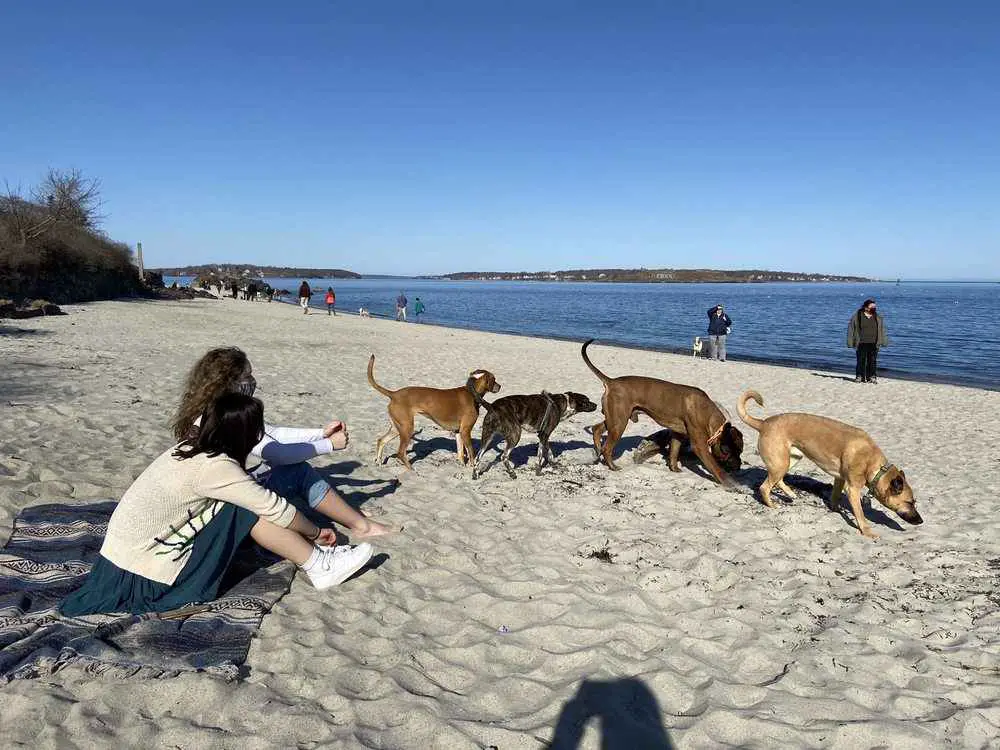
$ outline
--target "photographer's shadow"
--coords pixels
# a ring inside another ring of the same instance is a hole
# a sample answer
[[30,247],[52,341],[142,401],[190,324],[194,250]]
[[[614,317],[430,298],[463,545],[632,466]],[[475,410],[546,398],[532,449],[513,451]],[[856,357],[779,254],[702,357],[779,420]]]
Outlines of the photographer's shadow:
[[595,718],[599,720],[600,746],[601,750],[673,750],[674,746],[661,719],[662,713],[655,696],[640,679],[633,677],[605,681],[597,680],[584,680],[573,698],[564,705],[557,722],[552,740],[547,750],[575,750],[580,747],[587,722]]

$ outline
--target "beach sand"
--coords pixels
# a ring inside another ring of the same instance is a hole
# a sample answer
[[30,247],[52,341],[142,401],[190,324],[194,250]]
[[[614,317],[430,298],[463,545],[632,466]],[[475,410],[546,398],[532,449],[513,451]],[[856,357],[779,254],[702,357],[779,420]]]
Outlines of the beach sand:
[[[843,516],[825,511],[820,497],[831,481],[806,460],[796,467],[799,500],[774,511],[749,496],[726,492],[691,468],[672,475],[659,457],[635,466],[627,453],[657,427],[645,417],[627,431],[617,474],[593,463],[587,428],[600,415],[580,414],[558,428],[552,442],[562,467],[534,476],[534,435],[522,438],[517,481],[495,465],[477,482],[456,462],[453,438],[426,421],[416,439],[415,475],[373,463],[373,442],[386,428],[386,400],[366,383],[367,356],[376,353],[376,376],[383,385],[459,386],[474,367],[492,370],[506,394],[577,389],[599,402],[601,384],[584,366],[575,343],[302,312],[294,305],[197,300],[182,302],[123,301],[67,306],[68,316],[7,322],[0,337],[0,538],[6,539],[16,514],[26,506],[51,501],[116,498],[171,440],[168,427],[187,369],[208,347],[235,344],[252,359],[269,422],[314,427],[336,416],[349,423],[349,448],[315,463],[347,497],[381,520],[405,524],[404,533],[376,545],[383,564],[331,591],[314,591],[301,575],[265,620],[249,654],[247,678],[231,684],[194,673],[167,680],[117,681],[67,669],[43,679],[19,680],[0,688],[3,746],[255,748],[276,747],[466,748],[619,747],[894,748],[995,747],[1000,731],[1000,462],[995,447],[1000,425],[1000,392],[883,379],[878,386],[857,386],[840,375],[594,345],[593,361],[610,375],[643,374],[700,386],[734,413],[737,395],[750,386],[764,394],[767,414],[800,409],[864,427],[908,476],[926,523],[912,528],[876,508],[870,516],[881,540],[863,539]],[[736,478],[755,487],[763,477],[754,432],[747,427],[746,469]]]

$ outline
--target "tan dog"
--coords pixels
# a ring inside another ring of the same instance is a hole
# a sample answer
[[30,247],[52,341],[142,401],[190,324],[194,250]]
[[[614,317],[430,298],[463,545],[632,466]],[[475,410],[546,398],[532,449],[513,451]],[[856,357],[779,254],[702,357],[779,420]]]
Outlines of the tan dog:
[[[742,433],[728,421],[723,413],[705,392],[697,388],[647,377],[633,376],[610,378],[592,364],[586,351],[593,339],[583,345],[581,352],[584,361],[605,386],[601,404],[605,420],[593,426],[592,436],[596,453],[613,471],[618,468],[613,461],[613,450],[627,426],[629,419],[637,423],[639,413],[644,413],[661,425],[671,429],[669,464],[671,471],[679,472],[678,460],[683,441],[689,441],[693,452],[722,485],[733,491],[739,491],[739,487],[726,472],[740,469],[743,446]],[[607,438],[601,443],[606,430]]]
[[[419,414],[432,420],[439,426],[456,434],[456,447],[459,461],[464,464],[467,460],[474,460],[471,432],[478,418],[479,406],[465,385],[450,389],[442,389],[414,386],[391,391],[381,386],[375,381],[373,372],[375,356],[371,355],[368,366],[368,381],[373,388],[389,398],[388,411],[391,424],[389,430],[376,441],[376,462],[381,465],[384,445],[395,436],[399,436],[399,447],[396,455],[407,469],[413,469],[406,452],[414,432],[414,416]],[[480,395],[487,392],[496,393],[501,389],[493,374],[485,370],[475,370],[469,374],[469,381]]]
[[867,433],[850,425],[829,418],[803,413],[789,413],[774,415],[763,421],[747,414],[746,405],[750,398],[763,407],[762,395],[754,391],[746,391],[740,396],[737,407],[740,419],[759,433],[758,451],[767,468],[768,477],[760,486],[761,500],[770,508],[776,507],[769,494],[775,485],[791,498],[797,497],[784,481],[794,449],[798,449],[819,467],[835,478],[827,508],[835,511],[846,486],[850,506],[860,533],[873,539],[878,538],[865,519],[861,503],[862,492],[866,486],[881,504],[893,511],[908,523],[916,525],[924,522],[916,509],[912,491],[902,470],[888,463],[883,453]]

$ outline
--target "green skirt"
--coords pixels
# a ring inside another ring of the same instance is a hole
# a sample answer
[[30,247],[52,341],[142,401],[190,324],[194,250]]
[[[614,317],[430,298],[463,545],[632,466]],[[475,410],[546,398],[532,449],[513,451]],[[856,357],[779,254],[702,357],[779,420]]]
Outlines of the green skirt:
[[60,607],[62,614],[72,616],[101,613],[124,612],[136,614],[167,611],[197,602],[206,602],[216,599],[224,575],[238,549],[259,519],[253,512],[226,502],[219,513],[195,536],[189,558],[173,584],[165,584],[122,569],[100,555],[83,585],[65,599]]

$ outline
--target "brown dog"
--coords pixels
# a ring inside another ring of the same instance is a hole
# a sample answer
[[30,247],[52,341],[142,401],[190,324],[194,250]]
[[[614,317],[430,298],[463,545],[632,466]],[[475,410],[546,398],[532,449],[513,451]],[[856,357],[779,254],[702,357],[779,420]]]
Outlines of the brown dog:
[[[479,406],[465,385],[450,389],[442,389],[414,386],[391,391],[381,386],[375,381],[373,372],[375,356],[371,355],[368,366],[368,382],[376,390],[389,398],[388,411],[391,424],[389,430],[376,441],[376,462],[381,465],[384,445],[395,436],[399,436],[399,447],[396,455],[408,470],[413,468],[406,453],[414,432],[414,416],[418,414],[427,417],[443,428],[455,433],[458,458],[461,463],[474,458],[471,436],[472,429],[478,418]],[[475,370],[468,376],[478,394],[499,392],[500,387],[492,373],[485,370]]]
[[768,477],[760,486],[761,500],[770,508],[776,507],[769,494],[775,485],[793,499],[797,495],[784,483],[784,476],[788,472],[793,448],[797,448],[820,468],[835,478],[828,505],[828,510],[836,510],[846,486],[850,506],[860,533],[874,539],[878,538],[866,521],[861,504],[862,492],[866,486],[882,505],[890,509],[910,524],[918,525],[924,522],[916,509],[912,491],[902,471],[887,461],[883,453],[867,433],[850,425],[829,418],[803,413],[782,413],[760,421],[746,412],[747,401],[751,399],[763,407],[762,395],[754,391],[746,391],[738,399],[738,412],[741,420],[759,433],[758,451],[768,470]]
[[[738,491],[739,487],[726,472],[740,469],[743,446],[742,433],[728,421],[720,409],[705,392],[697,388],[647,377],[633,376],[610,378],[595,367],[587,355],[587,348],[594,340],[584,343],[581,352],[584,362],[604,384],[605,391],[602,397],[604,420],[593,426],[593,443],[598,456],[612,469],[618,470],[613,460],[613,450],[625,430],[629,419],[637,423],[639,413],[644,413],[661,425],[671,430],[669,464],[671,471],[679,472],[678,459],[683,440],[688,440],[695,454],[718,481],[728,489]],[[601,439],[606,430],[607,436],[602,445]]]

